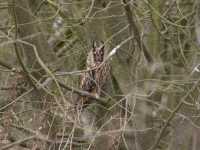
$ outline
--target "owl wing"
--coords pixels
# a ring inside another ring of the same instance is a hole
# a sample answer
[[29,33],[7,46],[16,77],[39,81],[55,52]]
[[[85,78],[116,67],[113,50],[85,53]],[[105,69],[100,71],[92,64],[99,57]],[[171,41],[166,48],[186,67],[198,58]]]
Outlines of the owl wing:
[[97,87],[97,94],[100,95],[101,95],[101,90],[103,86],[104,86],[108,79],[108,77],[110,73],[110,65],[108,63],[104,63],[101,67],[97,69],[95,75],[95,79]]
[[[94,79],[95,79],[95,74],[94,70],[90,70],[92,71],[89,71],[83,74],[83,76],[81,78],[80,89],[84,91],[86,91],[90,93],[92,93],[97,90],[95,90],[97,86],[96,87],[96,83]],[[84,107],[83,108],[89,104],[90,102],[90,98],[89,98],[85,96],[81,96],[79,97],[77,102],[83,106],[80,107]]]
[[84,74],[81,79],[81,83],[80,87],[83,91],[92,92],[92,90],[96,87],[95,80],[95,74],[94,70],[90,70],[92,71],[89,71],[85,73]]

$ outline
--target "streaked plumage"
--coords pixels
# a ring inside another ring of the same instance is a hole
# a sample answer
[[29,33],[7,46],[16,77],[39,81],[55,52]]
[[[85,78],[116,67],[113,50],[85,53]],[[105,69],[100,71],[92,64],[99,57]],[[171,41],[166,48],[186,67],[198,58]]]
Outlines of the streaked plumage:
[[[107,79],[109,75],[110,69],[110,65],[106,62],[104,62],[104,47],[103,43],[99,46],[96,45],[96,43],[93,43],[93,48],[89,53],[87,59],[86,68],[90,71],[85,72],[81,78],[80,88],[84,91],[86,91],[98,97],[101,95],[101,90],[107,81]],[[79,101],[84,105],[91,103],[91,99],[87,97],[81,97]]]

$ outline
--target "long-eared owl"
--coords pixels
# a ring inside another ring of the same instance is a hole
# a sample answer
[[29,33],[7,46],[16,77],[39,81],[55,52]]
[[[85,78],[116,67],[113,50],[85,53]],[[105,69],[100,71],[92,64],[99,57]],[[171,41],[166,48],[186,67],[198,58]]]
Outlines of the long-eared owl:
[[[110,66],[108,62],[104,60],[105,56],[105,47],[102,41],[98,46],[96,42],[93,42],[92,50],[88,53],[86,65],[87,71],[81,77],[80,88],[84,91],[86,91],[98,97],[101,95],[102,87],[104,86],[108,79],[108,77],[110,73]],[[91,99],[87,97],[81,97],[80,99],[82,104],[85,106],[91,103]]]

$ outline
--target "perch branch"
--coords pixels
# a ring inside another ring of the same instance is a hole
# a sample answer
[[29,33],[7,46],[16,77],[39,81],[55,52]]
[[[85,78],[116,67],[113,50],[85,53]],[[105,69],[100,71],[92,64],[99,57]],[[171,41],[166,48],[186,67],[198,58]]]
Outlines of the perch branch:
[[93,99],[98,103],[104,106],[106,106],[107,103],[106,103],[104,99],[100,98],[98,98],[95,96],[86,91],[80,90],[66,85],[59,81],[58,80],[59,85],[63,88],[69,91],[72,91],[77,94],[81,96],[85,96]]

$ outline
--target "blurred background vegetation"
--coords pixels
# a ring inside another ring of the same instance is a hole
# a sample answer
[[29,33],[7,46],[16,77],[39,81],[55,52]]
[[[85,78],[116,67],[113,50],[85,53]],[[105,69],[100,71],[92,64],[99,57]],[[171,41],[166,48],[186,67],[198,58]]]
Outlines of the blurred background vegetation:
[[[85,149],[100,150],[197,150],[200,146],[200,123],[199,119],[200,107],[200,80],[199,76],[200,70],[199,62],[200,56],[200,0],[194,0],[0,0],[0,131],[0,150],[8,149],[13,150],[80,150]],[[109,79],[104,87],[102,96],[98,98],[80,89],[80,75],[86,70],[86,58],[92,47],[92,41],[104,41],[105,45],[107,62],[112,66]],[[93,103],[82,111],[76,109],[75,104],[77,97],[83,95],[89,97]]]

